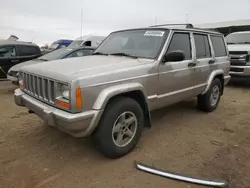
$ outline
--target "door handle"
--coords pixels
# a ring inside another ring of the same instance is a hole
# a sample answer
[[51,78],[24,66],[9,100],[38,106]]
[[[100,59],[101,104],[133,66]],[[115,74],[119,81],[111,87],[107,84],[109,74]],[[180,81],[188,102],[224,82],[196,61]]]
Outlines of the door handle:
[[18,60],[11,60],[12,63],[18,63],[20,61]]
[[214,64],[215,62],[215,60],[209,60],[208,64],[209,63],[210,64]]
[[196,66],[196,63],[194,62],[192,62],[188,64],[188,67],[192,67]]

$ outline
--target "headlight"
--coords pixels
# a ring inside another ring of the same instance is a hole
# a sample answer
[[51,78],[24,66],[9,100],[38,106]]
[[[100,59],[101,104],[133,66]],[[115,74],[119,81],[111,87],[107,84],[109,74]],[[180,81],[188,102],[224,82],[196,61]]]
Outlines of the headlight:
[[70,95],[70,93],[68,85],[63,85],[61,86],[61,90],[62,94],[61,92],[63,98],[68,99],[69,99]]

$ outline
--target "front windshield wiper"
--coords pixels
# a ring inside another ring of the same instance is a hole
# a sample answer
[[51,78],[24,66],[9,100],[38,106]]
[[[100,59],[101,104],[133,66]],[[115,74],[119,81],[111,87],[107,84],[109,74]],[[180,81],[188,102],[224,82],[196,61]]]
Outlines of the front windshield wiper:
[[91,55],[109,55],[104,53],[99,52],[96,52]]
[[119,52],[121,53],[114,53],[109,55],[122,56],[123,56],[135,58],[139,58],[136,56],[130,55],[125,53]]

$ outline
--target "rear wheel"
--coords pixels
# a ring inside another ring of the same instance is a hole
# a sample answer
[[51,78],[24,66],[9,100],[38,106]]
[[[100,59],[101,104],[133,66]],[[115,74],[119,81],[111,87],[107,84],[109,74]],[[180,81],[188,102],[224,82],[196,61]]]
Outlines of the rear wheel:
[[133,99],[124,97],[120,97],[111,101],[107,106],[101,119],[96,131],[94,132],[93,136],[93,140],[95,144],[100,151],[107,156],[111,158],[117,158],[125,155],[133,149],[136,145],[140,138],[142,130],[144,123],[144,117],[143,112],[140,105]]
[[197,104],[198,108],[202,110],[207,112],[211,112],[215,110],[219,104],[222,91],[222,85],[221,81],[217,78],[215,79],[214,79],[207,93],[203,95],[199,95],[197,100]]

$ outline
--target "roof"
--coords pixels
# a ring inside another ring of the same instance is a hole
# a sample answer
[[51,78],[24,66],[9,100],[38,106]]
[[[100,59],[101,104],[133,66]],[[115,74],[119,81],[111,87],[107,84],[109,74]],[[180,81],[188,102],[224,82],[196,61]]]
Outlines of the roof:
[[195,25],[196,27],[209,29],[210,27],[210,29],[213,28],[223,28],[227,27],[242,26],[250,26],[250,19],[246,19],[244,20],[236,20],[232,21],[220,22],[209,23],[199,24]]
[[147,30],[148,28],[148,30],[157,29],[162,29],[166,30],[168,29],[177,30],[184,31],[182,30],[191,31],[195,31],[208,33],[212,33],[222,35],[222,34],[216,31],[212,30],[205,29],[193,27],[193,28],[189,26],[187,28],[186,24],[176,24],[170,25],[172,24],[165,24],[167,25],[162,25],[152,26],[143,28],[127,29],[113,32],[116,33],[114,32],[126,31],[143,29]]
[[195,31],[204,32],[218,34],[222,34],[218,32],[213,30],[206,29],[193,27],[194,28],[184,26],[172,25],[173,26],[169,25],[170,26],[166,25],[168,26],[154,26],[149,28],[162,28],[167,29],[180,30]]
[[242,31],[238,32],[234,32],[230,34],[250,34],[250,31]]
[[74,40],[64,39],[60,39],[56,41],[54,42],[72,42]]
[[24,45],[37,46],[38,47],[36,44],[28,42],[17,41],[7,40],[0,40],[0,45]]

